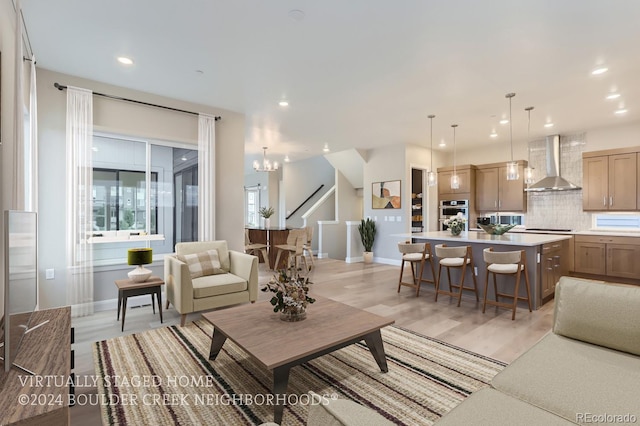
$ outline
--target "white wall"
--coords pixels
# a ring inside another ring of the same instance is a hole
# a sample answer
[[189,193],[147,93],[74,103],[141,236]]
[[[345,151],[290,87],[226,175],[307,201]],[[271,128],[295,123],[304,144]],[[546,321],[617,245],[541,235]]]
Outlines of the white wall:
[[[400,209],[372,209],[372,183],[386,181],[401,180],[401,193],[405,193],[407,182],[407,168],[404,144],[368,150],[367,161],[364,168],[364,186],[363,190],[364,204],[364,218],[370,217],[376,221],[377,232],[373,247],[374,257],[377,261],[383,261],[399,258],[397,247],[400,238],[391,235],[406,233],[405,222],[410,219],[405,207],[410,201],[406,197],[402,197]],[[396,221],[398,217],[402,218],[400,222]]]
[[[322,156],[316,156],[308,159],[284,164],[283,170],[283,177],[281,189],[281,197],[284,197],[284,208],[281,213],[284,218],[295,209],[321,185],[325,186],[293,216],[285,224],[290,227],[300,227],[304,225],[301,216],[305,212],[334,185],[335,181],[334,169],[326,159]],[[315,216],[322,220],[335,220],[335,205],[327,201],[321,208],[324,213],[319,213]]]
[[[54,82],[86,88],[95,91],[196,112],[203,112],[223,117],[217,122],[216,177],[216,238],[227,240],[230,248],[243,251],[243,208],[244,116],[233,112],[171,99],[44,70],[38,70],[38,106],[40,151],[39,155],[40,171],[40,243],[41,307],[48,308],[66,304],[65,214],[65,130],[66,92],[59,91],[53,87]],[[197,116],[158,109],[94,96],[94,123],[96,130],[162,140],[172,140],[197,145]],[[95,278],[95,294],[105,298],[116,297],[113,277],[124,276],[125,271],[98,271]],[[53,268],[57,271],[55,280],[44,280],[43,270]]]

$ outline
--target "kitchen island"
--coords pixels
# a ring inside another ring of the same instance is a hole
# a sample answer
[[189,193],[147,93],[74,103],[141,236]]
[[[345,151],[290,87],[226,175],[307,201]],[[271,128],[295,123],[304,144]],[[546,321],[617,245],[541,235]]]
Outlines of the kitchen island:
[[[471,246],[475,269],[478,281],[480,301],[484,296],[486,265],[483,259],[483,250],[492,246],[494,251],[509,251],[524,250],[526,254],[528,275],[531,287],[532,310],[539,309],[545,301],[552,297],[554,284],[560,276],[566,273],[566,266],[568,259],[568,244],[572,237],[571,235],[551,234],[540,234],[508,233],[501,235],[492,235],[482,232],[464,232],[457,236],[453,236],[449,231],[436,231],[401,235],[407,238],[411,238],[416,242],[427,242],[431,244],[433,253],[435,245],[442,244],[449,246]],[[513,292],[513,277],[502,277],[498,276],[498,291],[509,294]],[[526,289],[522,278],[519,292],[520,296],[526,297]],[[494,298],[493,286],[489,285],[488,298]],[[459,277],[451,277],[455,282]]]

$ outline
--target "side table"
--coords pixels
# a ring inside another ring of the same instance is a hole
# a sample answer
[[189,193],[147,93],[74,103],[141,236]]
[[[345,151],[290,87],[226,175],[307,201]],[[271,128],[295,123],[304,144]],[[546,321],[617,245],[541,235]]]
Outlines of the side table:
[[152,299],[153,312],[155,315],[155,300],[153,296],[155,295],[157,299],[161,323],[163,322],[162,313],[162,302],[161,289],[165,282],[160,278],[156,276],[151,276],[150,278],[143,282],[136,283],[129,279],[115,280],[115,284],[118,289],[118,304],[117,319],[119,320],[121,310],[122,308],[122,323],[121,332],[124,328],[127,300],[128,297],[141,295],[150,294]]

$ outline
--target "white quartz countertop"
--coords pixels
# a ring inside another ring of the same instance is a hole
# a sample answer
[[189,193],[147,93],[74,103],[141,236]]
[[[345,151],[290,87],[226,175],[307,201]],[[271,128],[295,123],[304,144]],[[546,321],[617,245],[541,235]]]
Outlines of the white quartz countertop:
[[429,232],[397,235],[401,237],[419,239],[461,242],[524,246],[536,246],[568,239],[572,238],[572,235],[553,234],[506,233],[502,235],[492,235],[482,232],[463,232],[458,236],[454,236],[448,231],[435,231]]

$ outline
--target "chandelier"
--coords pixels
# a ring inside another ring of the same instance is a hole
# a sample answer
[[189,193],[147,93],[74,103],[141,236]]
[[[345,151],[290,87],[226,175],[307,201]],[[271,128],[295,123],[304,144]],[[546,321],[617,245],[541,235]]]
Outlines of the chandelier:
[[273,165],[266,157],[266,153],[267,147],[263,147],[263,159],[261,164],[257,159],[253,163],[253,167],[255,171],[260,172],[270,172],[278,170],[278,162],[273,162]]

